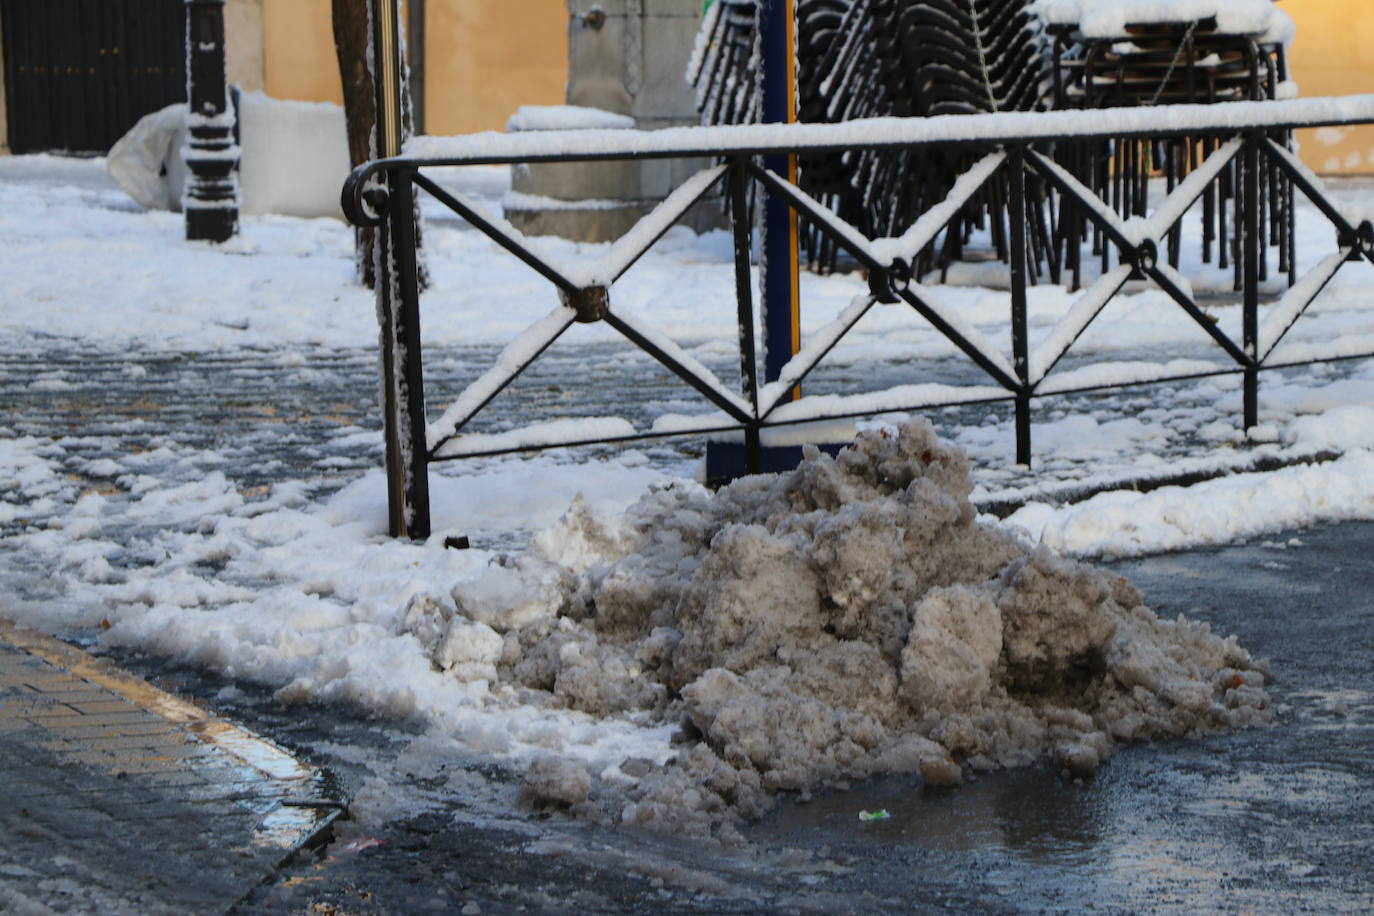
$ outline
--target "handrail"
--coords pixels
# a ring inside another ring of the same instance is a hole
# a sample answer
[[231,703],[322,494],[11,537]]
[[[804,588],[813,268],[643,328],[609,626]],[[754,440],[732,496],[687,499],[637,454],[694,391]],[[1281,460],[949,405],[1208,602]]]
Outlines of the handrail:
[[[355,225],[383,225],[394,246],[413,246],[413,189],[424,189],[554,284],[562,305],[515,340],[434,425],[425,426],[419,346],[402,347],[412,405],[406,428],[422,431],[408,457],[414,479],[434,460],[552,447],[545,437],[499,446],[476,434],[465,449],[457,437],[487,404],[531,365],[574,322],[603,322],[685,382],[719,412],[696,422],[637,430],[618,426],[600,438],[577,436],[554,445],[618,442],[732,429],[744,433],[750,469],[757,467],[761,430],[813,419],[835,419],[948,404],[1011,401],[1015,408],[1017,462],[1030,461],[1030,404],[1038,396],[1234,373],[1243,373],[1243,412],[1246,429],[1257,424],[1258,371],[1290,365],[1270,359],[1275,349],[1345,262],[1374,259],[1374,223],[1352,224],[1278,138],[1294,128],[1374,123],[1373,95],[1286,101],[871,120],[836,124],[762,125],[646,131],[559,131],[415,139],[401,156],[365,163],[350,175],[343,192],[344,211]],[[719,163],[689,178],[590,271],[548,263],[513,226],[482,214],[422,173],[431,167],[652,158],[704,158]],[[723,182],[733,225],[742,391],[734,394],[713,373],[646,322],[615,308],[611,286],[688,208]],[[777,197],[867,268],[869,288],[785,366],[780,377],[761,386],[754,358],[748,187]],[[899,238],[870,238],[799,187],[755,161],[762,154],[917,147],[944,144],[967,147],[967,169],[952,185],[946,200],[928,207]],[[992,384],[916,392],[917,386],[792,402],[789,393],[878,302],[906,304],[981,369]],[[1231,359],[1231,369],[1189,364],[1146,378],[1053,372],[1080,337],[1129,280],[1151,280]],[[1011,293],[1011,358],[915,277],[915,255],[961,219],[960,214],[976,199],[1004,229]],[[1026,290],[1037,268],[1027,262],[1032,230],[1027,193],[1049,195],[1076,209],[1074,245],[1090,230],[1101,244],[1102,274],[1033,348],[1028,335]],[[1202,158],[1147,217],[1123,215],[1053,156],[1066,148],[1071,162],[1094,144],[1181,135],[1204,146]],[[1225,182],[1233,197],[1237,289],[1243,292],[1241,339],[1233,339],[1212,321],[1183,279],[1161,255],[1180,218],[1198,201],[1217,207],[1210,195]],[[1260,173],[1281,184],[1282,219],[1292,221],[1292,189],[1302,192],[1337,231],[1339,249],[1301,279],[1289,275],[1290,288],[1261,325],[1258,296],[1265,252]],[[418,329],[419,295],[413,275],[392,283],[379,276],[379,289]],[[409,530],[413,537],[428,533],[427,504]],[[1331,351],[1308,362],[1354,358],[1350,353]]]
[[890,117],[821,124],[766,124],[669,128],[642,131],[589,129],[503,133],[489,132],[449,137],[418,137],[407,142],[402,157],[373,163],[383,169],[402,164],[425,166],[503,164],[515,158],[523,162],[729,156],[950,144],[1036,143],[1066,139],[1123,138],[1236,133],[1254,130],[1346,126],[1374,122],[1374,94],[1333,97],[1313,97],[1288,100],[1040,112],[1011,112],[900,118]]

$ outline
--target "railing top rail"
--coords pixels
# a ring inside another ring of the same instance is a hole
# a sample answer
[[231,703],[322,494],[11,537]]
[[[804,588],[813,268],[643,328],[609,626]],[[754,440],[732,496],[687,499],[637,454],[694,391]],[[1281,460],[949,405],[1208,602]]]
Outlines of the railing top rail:
[[491,132],[449,137],[419,137],[406,144],[404,156],[363,166],[371,173],[403,163],[412,166],[500,164],[523,162],[757,154],[836,149],[867,149],[900,146],[1047,141],[1072,137],[1093,138],[1218,133],[1260,129],[1341,126],[1374,122],[1374,94],[1287,100],[1039,112],[1014,112],[910,118],[873,118],[833,124],[782,124],[668,128],[657,130],[574,130],[503,133]]

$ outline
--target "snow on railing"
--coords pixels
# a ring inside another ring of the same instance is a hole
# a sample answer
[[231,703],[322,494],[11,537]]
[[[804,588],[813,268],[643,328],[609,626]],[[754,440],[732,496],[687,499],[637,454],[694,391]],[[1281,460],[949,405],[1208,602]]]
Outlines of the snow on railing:
[[[555,285],[564,303],[517,337],[426,431],[424,453],[402,450],[421,474],[431,460],[686,434],[743,435],[751,467],[770,431],[797,424],[965,404],[1007,401],[1014,403],[1018,462],[1030,461],[1030,402],[1040,396],[1241,372],[1246,428],[1257,424],[1257,373],[1264,368],[1374,355],[1374,337],[1350,336],[1325,344],[1280,342],[1346,262],[1374,260],[1374,215],[1338,205],[1280,138],[1293,128],[1374,123],[1374,95],[1272,102],[872,120],[833,124],[761,125],[645,131],[571,130],[414,139],[403,158],[373,161],[355,171],[345,189],[345,209],[359,226],[391,221],[393,239],[414,208],[387,204],[410,199],[412,185],[427,191]],[[444,189],[423,174],[429,166],[702,157],[719,160],[682,183],[619,240],[574,264],[560,263],[505,220]],[[614,305],[610,287],[680,218],[723,183],[733,228],[741,374],[739,394],[669,336]],[[710,403],[706,413],[660,415],[642,429],[623,417],[565,418],[500,432],[467,431],[468,424],[576,322],[602,322],[666,367]],[[774,195],[807,219],[811,228],[853,255],[868,275],[869,293],[855,297],[835,319],[810,336],[776,376],[760,386],[754,351],[750,207],[750,183],[756,195]],[[796,184],[758,164],[760,154],[887,148],[919,149],[932,144],[968,144],[971,163],[940,203],[917,215],[898,236],[871,239]],[[878,303],[905,303],[987,374],[994,385],[898,384],[883,390],[805,396],[793,401],[793,393]],[[1228,360],[1120,361],[1056,368],[1112,300],[1130,283],[1152,281],[1212,338]],[[1010,269],[1011,353],[919,281],[918,263],[976,204],[1004,233],[998,247]],[[1102,199],[1080,176],[1046,152],[1058,142],[1071,149],[1107,148],[1121,138],[1168,135],[1219,141],[1153,208]],[[1027,286],[1031,281],[1028,191],[1077,209],[1071,225],[1053,244],[1084,244],[1089,228],[1102,243],[1102,273],[1031,348],[1028,331]],[[1223,207],[1212,195],[1225,186],[1236,219],[1229,243],[1242,300],[1239,341],[1200,306],[1188,281],[1158,249],[1200,199]],[[1293,189],[1301,191],[1336,230],[1339,248],[1299,279],[1290,274],[1290,287],[1274,304],[1261,308],[1258,285],[1265,251],[1259,200],[1260,171],[1284,184],[1289,220]],[[395,291],[418,317],[419,296],[414,275],[378,287]],[[400,354],[418,370],[419,347],[399,347]]]
[[465,457],[567,445],[572,441],[591,444],[611,440],[630,438],[636,435],[635,427],[629,421],[619,417],[598,416],[551,420],[499,433],[478,433],[466,435],[460,440],[450,440],[433,455],[436,459]]
[[652,347],[682,368],[702,390],[705,395],[723,408],[734,414],[737,419],[750,418],[754,416],[753,406],[743,398],[726,388],[716,375],[666,335],[649,325],[622,313],[607,316],[622,332],[636,340],[642,348]]
[[449,137],[417,137],[406,143],[404,159],[414,165],[506,164],[512,161],[535,162],[552,159],[689,158],[735,154],[787,153],[829,149],[859,149],[951,143],[973,144],[1028,143],[1072,138],[1150,136],[1286,128],[1344,126],[1374,122],[1374,94],[1284,100],[1103,109],[947,115],[924,118],[872,118],[833,124],[759,124],[710,127],[678,127],[647,131],[587,130],[505,133],[491,132]]
[[908,288],[921,301],[925,308],[936,316],[974,348],[986,361],[1010,378],[1015,378],[1018,374],[1009,360],[999,347],[963,318],[959,315],[957,311],[942,304],[931,289],[913,281]]
[[1163,362],[1137,361],[1120,361],[1086,365],[1055,375],[1040,386],[1039,393],[1044,395],[1110,388],[1218,374],[1230,371],[1225,365],[1207,360],[1179,358]]
[[1006,157],[1004,152],[998,151],[987,155],[972,166],[955,181],[944,200],[924,213],[899,237],[873,240],[870,249],[877,260],[890,264],[899,258],[909,262],[914,260],[917,254],[929,245],[958,212],[987,182]]
[[1350,256],[1348,248],[1328,256],[1290,288],[1269,311],[1259,329],[1257,344],[1257,356],[1260,361],[1267,359],[1282,338]]
[[460,396],[447,408],[438,420],[427,426],[427,446],[432,452],[445,443],[572,325],[576,318],[576,312],[572,308],[560,306],[528,328],[503,348],[494,365],[467,386]]
[[1134,272],[1130,264],[1117,266],[1102,276],[1074,302],[1067,314],[1056,325],[1030,356],[1029,379],[1032,384],[1038,384],[1064,355],[1077,339],[1108,303],[1121,289]]
[[[1141,228],[1142,237],[1158,242],[1178,222],[1241,150],[1244,141],[1233,139],[1224,144],[1209,156],[1181,182]],[[1136,239],[1137,245],[1142,239]]]
[[659,238],[726,173],[727,167],[722,165],[699,171],[672,192],[628,232],[612,245],[609,253],[598,267],[599,281],[607,285],[622,276],[649,248]]
[[819,420],[839,416],[868,416],[909,410],[911,404],[919,404],[927,408],[1003,400],[1007,397],[1005,390],[995,386],[969,386],[934,383],[922,383],[896,386],[881,390],[851,395],[813,395],[781,405],[773,413],[772,420],[777,423],[788,423]]
[[1066,192],[1074,195],[1080,204],[1090,209],[1095,215],[1099,224],[1105,229],[1110,230],[1114,229],[1120,236],[1122,240],[1132,245],[1138,244],[1140,239],[1135,237],[1111,206],[1065,168],[1047,157],[1031,151],[1028,156],[1036,164]]
[[778,379],[765,385],[759,395],[761,415],[767,416],[810,371],[815,367],[873,306],[876,301],[871,295],[856,296],[840,313],[838,317],[812,335],[791,359],[782,367]]

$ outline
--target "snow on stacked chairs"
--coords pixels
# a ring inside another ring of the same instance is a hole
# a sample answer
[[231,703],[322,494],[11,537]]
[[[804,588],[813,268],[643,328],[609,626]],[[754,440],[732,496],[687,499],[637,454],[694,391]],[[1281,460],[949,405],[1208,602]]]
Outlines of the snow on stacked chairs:
[[[1293,94],[1293,85],[1287,81],[1285,47],[1294,35],[1293,21],[1269,0],[1114,0],[1110,4],[1085,0],[1039,0],[1033,5],[1052,41],[1053,106],[1058,109],[1218,103],[1282,98]],[[1149,202],[1149,178],[1161,174],[1169,191],[1215,149],[1218,141],[1184,137],[1113,141],[1089,147],[1060,145],[1055,158],[1124,216],[1144,216]],[[1219,268],[1238,263],[1233,248],[1238,242],[1227,215],[1237,205],[1238,163],[1226,168],[1203,198],[1203,261],[1212,261],[1214,244]],[[1270,219],[1270,237],[1278,247],[1278,271],[1288,271],[1292,262],[1291,187],[1266,169],[1260,176],[1262,204]],[[1087,222],[1069,201],[1061,209],[1059,242],[1077,281],[1081,267],[1078,254],[1087,237]],[[1179,264],[1180,237],[1177,229],[1169,237],[1168,258],[1173,267]],[[1093,232],[1093,250],[1107,260],[1100,234]],[[1285,135],[1274,138],[1288,145],[1292,139]]]
[[[1045,41],[1027,0],[798,0],[799,120],[809,123],[834,123],[881,116],[925,116],[1031,110],[1041,105],[1047,77]],[[915,157],[904,150],[809,154],[800,158],[801,187],[871,238],[901,234],[928,208],[943,200],[956,179],[982,154],[965,150]],[[697,87],[703,122],[710,124],[752,122],[755,110],[748,50],[753,45],[755,0],[717,0],[704,23],[696,63],[689,75]],[[1004,190],[996,188],[973,199],[936,247],[924,251],[917,265],[922,272],[960,257],[973,231],[985,228],[1000,257],[1006,257],[1005,227],[989,215]],[[812,265],[825,269],[834,266],[837,254],[832,242],[818,230],[802,228]],[[1038,255],[1048,254],[1048,236],[1032,228]],[[1031,203],[1038,212],[1045,194],[1035,187]]]
[[[1293,94],[1283,53],[1295,30],[1291,18],[1264,0],[797,0],[799,120],[809,123],[835,123],[863,118],[1218,102],[1283,98]],[[905,150],[814,153],[800,157],[801,187],[870,238],[899,234],[944,196],[978,154],[968,149],[915,156]],[[1145,215],[1153,177],[1171,190],[1217,148],[1217,141],[1193,137],[1055,144],[1053,157],[1124,217]],[[745,123],[756,119],[757,103],[753,66],[756,0],[715,0],[703,25],[691,72],[702,118],[708,124]],[[1032,277],[1081,284],[1085,249],[1100,257],[1107,270],[1110,247],[1073,201],[1063,199],[1032,177],[1026,188]],[[918,275],[990,252],[1006,260],[1008,228],[1001,216],[1009,188],[996,181],[969,202],[944,233],[915,262]],[[1203,259],[1224,269],[1235,266],[1238,165],[1230,165],[1204,195]],[[1262,201],[1281,273],[1293,270],[1292,188],[1275,171],[1261,175]],[[803,240],[813,266],[829,270],[839,257],[831,239],[803,221]],[[1180,231],[1169,235],[1165,255],[1174,267],[1180,262]]]

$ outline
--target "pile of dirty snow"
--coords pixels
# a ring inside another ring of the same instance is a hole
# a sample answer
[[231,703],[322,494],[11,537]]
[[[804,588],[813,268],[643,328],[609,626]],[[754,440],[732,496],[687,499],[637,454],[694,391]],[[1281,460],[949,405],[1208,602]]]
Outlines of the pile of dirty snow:
[[1221,639],[1204,624],[1159,618],[1125,580],[1025,543],[1009,530],[979,521],[969,498],[972,486],[965,454],[939,440],[928,422],[918,421],[894,431],[867,432],[835,459],[812,451],[794,473],[744,478],[714,493],[684,483],[658,487],[614,521],[579,503],[519,557],[500,557],[483,574],[455,585],[451,602],[429,600],[412,605],[406,626],[429,648],[434,666],[465,682],[486,681],[496,702],[568,709],[642,724],[679,723],[675,753],[663,763],[632,757],[590,776],[583,765],[553,755],[534,761],[524,788],[526,800],[656,828],[735,839],[734,821],[764,812],[777,791],[803,792],[877,774],[911,773],[930,785],[958,784],[964,772],[1016,766],[1051,757],[1070,775],[1088,775],[1120,744],[1271,721],[1260,667],[1233,638]]

